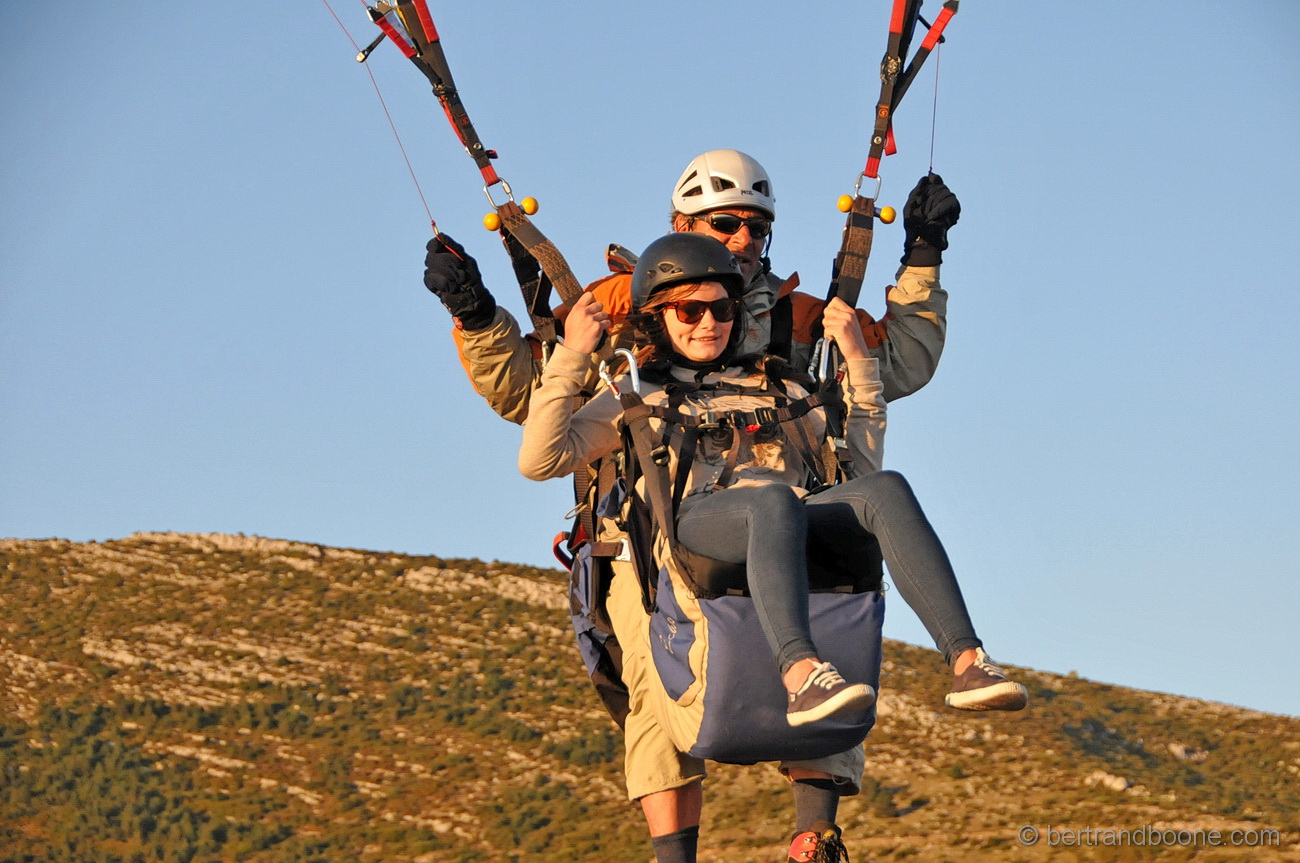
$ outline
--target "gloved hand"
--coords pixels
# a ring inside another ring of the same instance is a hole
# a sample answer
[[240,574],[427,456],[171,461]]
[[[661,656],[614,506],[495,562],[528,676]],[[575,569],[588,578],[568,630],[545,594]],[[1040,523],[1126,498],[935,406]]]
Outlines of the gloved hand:
[[441,234],[428,242],[424,280],[427,288],[437,296],[465,330],[480,330],[490,325],[495,317],[496,301],[483,284],[476,261],[466,253],[463,247],[446,234]]
[[947,230],[958,222],[961,204],[936,173],[921,178],[911,193],[903,209],[904,223],[906,233],[905,250],[901,260],[905,266],[936,266],[941,263],[943,250],[948,249]]

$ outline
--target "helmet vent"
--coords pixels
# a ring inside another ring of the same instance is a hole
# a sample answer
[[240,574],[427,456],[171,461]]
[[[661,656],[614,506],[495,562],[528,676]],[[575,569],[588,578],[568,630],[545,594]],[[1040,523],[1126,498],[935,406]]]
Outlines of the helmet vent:
[[766,196],[771,196],[770,183],[765,180],[760,180],[753,185],[753,189],[759,193]]
[[727,189],[736,188],[736,184],[729,180],[716,176],[711,177],[713,188],[715,192],[721,192]]

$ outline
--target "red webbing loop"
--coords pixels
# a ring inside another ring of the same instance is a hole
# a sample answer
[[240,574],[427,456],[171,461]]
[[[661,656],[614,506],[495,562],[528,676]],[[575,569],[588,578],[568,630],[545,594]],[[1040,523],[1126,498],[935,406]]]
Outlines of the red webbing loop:
[[371,14],[374,21],[389,39],[393,41],[408,59],[416,57],[416,48],[408,42],[396,29],[386,16],[380,15],[372,10]]
[[905,0],[895,0],[891,15],[890,28],[890,33],[900,35],[904,29],[906,4]]
[[439,36],[432,20],[427,4],[426,0],[411,0],[417,12],[419,20],[424,31],[427,41],[431,43],[439,41]]
[[932,25],[921,45],[921,50],[931,51],[938,42],[946,25],[956,12],[955,6],[951,8],[946,4],[940,14]]

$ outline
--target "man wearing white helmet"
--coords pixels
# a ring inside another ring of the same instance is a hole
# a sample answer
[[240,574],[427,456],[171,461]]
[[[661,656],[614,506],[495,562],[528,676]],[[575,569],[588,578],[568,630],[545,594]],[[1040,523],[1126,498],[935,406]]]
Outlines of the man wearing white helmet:
[[[768,174],[756,160],[740,151],[724,149],[706,152],[692,160],[673,188],[671,230],[700,232],[723,242],[736,257],[747,280],[745,300],[749,325],[742,348],[744,352],[771,352],[788,358],[795,368],[806,368],[817,337],[825,301],[794,289],[800,284],[797,274],[783,279],[773,274],[764,255],[776,216],[775,198]],[[858,314],[871,354],[878,358],[887,401],[913,393],[929,382],[937,366],[945,338],[947,293],[939,286],[938,270],[948,228],[957,221],[960,205],[939,177],[930,174],[919,182],[903,211],[908,237],[896,284],[887,290],[887,314],[878,320],[860,309]],[[540,344],[524,337],[513,315],[501,308],[483,284],[475,262],[456,241],[443,234],[428,243],[425,285],[439,297],[457,321],[453,335],[472,383],[493,409],[505,419],[521,424],[526,417],[528,398],[538,381]],[[588,286],[616,323],[630,310],[630,261],[616,254],[608,255],[612,274]],[[561,306],[557,315],[562,319],[568,310]]]

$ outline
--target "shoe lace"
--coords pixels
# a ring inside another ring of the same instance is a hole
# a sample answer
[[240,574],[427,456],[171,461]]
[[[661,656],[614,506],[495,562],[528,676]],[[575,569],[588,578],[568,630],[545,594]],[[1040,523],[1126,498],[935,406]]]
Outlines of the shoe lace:
[[982,649],[977,649],[975,661],[972,664],[987,674],[993,676],[1005,678],[1005,673]]
[[820,834],[809,831],[796,837],[790,849],[789,860],[807,861],[805,863],[851,863],[847,850],[840,838],[834,831],[828,830]]
[[807,688],[816,687],[828,690],[845,682],[843,678],[835,667],[828,662],[818,665],[810,675],[806,684]]
[[838,836],[829,832],[819,838],[810,863],[851,863],[846,848]]

